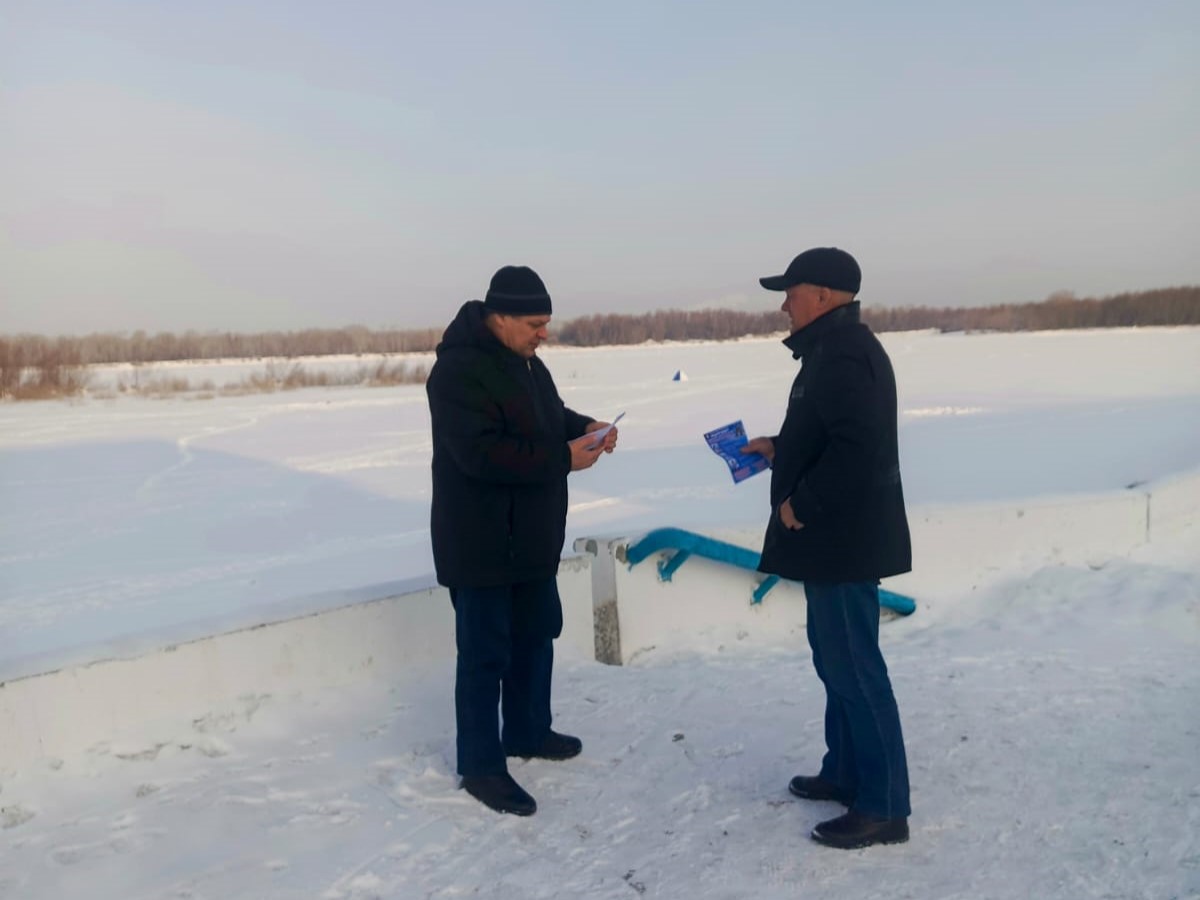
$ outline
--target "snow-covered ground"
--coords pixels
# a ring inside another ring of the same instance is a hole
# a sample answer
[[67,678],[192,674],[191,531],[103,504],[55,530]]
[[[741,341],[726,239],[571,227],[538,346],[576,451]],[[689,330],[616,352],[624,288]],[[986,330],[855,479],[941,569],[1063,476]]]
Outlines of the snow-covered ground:
[[[785,783],[820,761],[822,696],[804,646],[727,646],[684,635],[622,669],[563,655],[556,675],[556,721],[585,739],[585,755],[569,763],[518,762],[513,773],[540,801],[531,820],[495,816],[454,788],[451,659],[392,682],[289,697],[247,697],[242,715],[195,723],[175,741],[119,744],[35,770],[0,773],[0,898],[202,898],[645,897],[1200,898],[1200,538],[1196,528],[1087,567],[1015,568],[957,603],[941,603],[885,625],[884,639],[906,730],[913,783],[912,842],[850,854],[817,847],[805,835],[838,808],[791,799]],[[428,419],[421,387],[326,389],[222,399],[118,400],[0,405],[0,678],[131,636],[233,614],[249,618],[306,593],[355,591],[428,576]],[[1017,335],[885,335],[902,391],[902,460],[910,503],[923,506],[1112,491],[1200,468],[1200,328]],[[739,417],[753,434],[775,430],[796,364],[775,340],[544,352],[569,406],[605,419],[625,409],[619,452],[573,478],[569,536],[626,533],[668,523],[696,529],[760,523],[766,514],[766,478],[734,486],[699,435]],[[910,592],[944,590],[935,555],[917,559]]]

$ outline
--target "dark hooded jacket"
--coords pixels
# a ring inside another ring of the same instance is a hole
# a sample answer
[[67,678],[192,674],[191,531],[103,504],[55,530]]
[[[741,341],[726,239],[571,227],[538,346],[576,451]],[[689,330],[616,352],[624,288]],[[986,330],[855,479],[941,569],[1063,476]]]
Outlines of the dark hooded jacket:
[[[764,540],[759,570],[791,579],[834,582],[871,581],[911,570],[911,542],[904,504],[898,457],[896,381],[890,361],[879,341],[859,319],[859,304],[855,302],[832,310],[791,335],[784,343],[803,364],[792,385],[785,420],[777,437],[771,483],[771,515]],[[787,497],[803,528],[792,532],[779,520],[778,507]]]
[[438,582],[449,587],[486,587],[552,578],[556,574],[564,539],[570,452],[566,442],[582,435],[592,420],[566,408],[545,365],[535,356],[527,360],[503,345],[486,326],[483,302],[466,302],[445,332],[427,383],[433,437],[431,535]]

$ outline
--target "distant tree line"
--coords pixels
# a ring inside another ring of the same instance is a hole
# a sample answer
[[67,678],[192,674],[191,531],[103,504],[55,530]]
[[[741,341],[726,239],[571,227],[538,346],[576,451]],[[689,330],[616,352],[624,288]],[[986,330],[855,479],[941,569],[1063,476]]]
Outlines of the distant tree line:
[[[1057,292],[1041,302],[972,308],[905,307],[889,308],[863,305],[862,316],[876,332],[918,330],[961,331],[1025,331],[1115,327],[1187,325],[1200,324],[1200,285],[1121,294],[1101,299],[1077,298],[1071,292]],[[653,312],[641,315],[595,315],[566,322],[555,329],[556,342],[579,346],[635,344],[650,340],[719,340],[782,332],[786,326],[782,313],[776,308],[760,312],[718,310]]]
[[650,341],[724,340],[747,336],[770,334],[780,331],[785,321],[778,307],[759,312],[752,312],[712,309],[693,311],[658,311],[640,315],[598,314],[568,321],[553,328],[554,342],[576,346],[593,346],[637,344]]
[[37,335],[19,335],[1,339],[32,360],[50,353],[70,356],[77,364],[142,363],[189,360],[292,358],[303,356],[374,355],[431,351],[440,339],[442,329],[404,330],[372,330],[360,325],[334,329],[307,329],[302,331],[249,333],[187,331],[181,334],[166,332],[151,334],[139,330],[132,333],[95,333],[80,337],[47,338]]
[[863,317],[876,332],[935,329],[941,331],[1029,331],[1142,326],[1200,325],[1200,286],[1183,286],[1115,295],[1104,299],[1078,298],[1071,292],[1057,292],[1042,302],[953,309],[924,307],[884,308],[863,306]]
[[[50,390],[56,382],[69,378],[73,368],[102,363],[140,363],[201,359],[245,359],[340,355],[379,355],[433,351],[440,339],[442,329],[378,330],[355,326],[343,328],[244,334],[229,332],[98,333],[85,336],[49,338],[37,335],[0,336],[0,397],[35,369]],[[1013,331],[1200,324],[1200,286],[1185,286],[1122,294],[1100,299],[1080,298],[1062,291],[1038,303],[1010,304],[978,308],[886,307],[864,306],[863,315],[875,330]],[[556,343],[577,346],[627,345],[651,341],[720,340],[782,332],[785,327],[784,315],[773,305],[759,312],[729,310],[657,311],[638,315],[598,314],[554,324],[553,336]]]
[[10,339],[0,336],[0,398],[18,396],[29,399],[76,394],[87,384],[87,373],[79,355],[78,345],[70,338],[47,339],[33,336],[22,336]]

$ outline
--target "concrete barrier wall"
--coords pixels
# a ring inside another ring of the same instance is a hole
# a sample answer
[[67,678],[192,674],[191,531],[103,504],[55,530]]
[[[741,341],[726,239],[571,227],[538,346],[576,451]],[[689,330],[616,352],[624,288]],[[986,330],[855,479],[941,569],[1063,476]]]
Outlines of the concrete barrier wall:
[[[993,580],[1050,565],[1099,565],[1149,542],[1153,533],[1163,539],[1195,524],[1200,513],[1200,474],[1192,474],[1145,489],[1082,497],[1046,497],[1019,503],[915,506],[909,512],[914,554],[914,571],[885,580],[883,587],[912,596],[927,606],[956,602]],[[664,584],[656,576],[657,555],[630,570],[624,555],[631,538],[578,540],[576,549],[594,554],[593,583],[597,599],[597,660],[625,665],[651,649],[733,645],[743,640],[804,646],[805,607],[802,586],[784,581],[774,587],[759,606],[750,604],[751,593],[763,577],[693,556]],[[708,536],[756,551],[761,547],[762,528],[711,531]]]
[[[172,642],[127,655],[108,655],[0,682],[0,774],[130,740],[153,743],[207,718],[242,714],[266,695],[295,693],[372,677],[396,678],[415,665],[454,658],[453,614],[445,590],[432,587]],[[699,558],[689,559],[666,584],[659,580],[654,557],[631,569],[624,560],[625,537],[577,541],[580,556],[565,558],[558,578],[564,606],[564,632],[558,646],[568,655],[624,665],[651,649],[779,642],[803,645],[804,606],[801,586],[782,582],[757,606],[750,603],[757,575]],[[951,602],[990,577],[1043,565],[1089,564],[1126,553],[1151,539],[1195,527],[1200,509],[1200,474],[1172,480],[1149,490],[1081,498],[1053,498],[1026,503],[917,508],[910,510],[916,571],[887,581],[885,586],[925,601],[937,590],[939,602]],[[716,538],[758,550],[760,527],[711,533]]]
[[1090,565],[1125,554],[1148,541],[1148,495],[1133,491],[1080,498],[1044,498],[1018,504],[976,504],[956,507],[916,506],[909,511],[913,543],[913,572],[887,580],[888,588],[910,594],[920,589],[928,572],[935,571],[941,591],[958,594],[978,587],[1003,574],[1049,565]]
[[[266,696],[341,685],[369,677],[395,678],[411,667],[454,658],[454,627],[452,607],[445,589],[435,587],[217,634],[172,643],[125,658],[108,656],[0,683],[0,773],[39,762],[47,763],[89,752],[119,752],[123,743],[167,743],[197,722],[244,714]],[[593,641],[590,557],[564,559],[558,581],[564,609],[564,628],[560,644],[567,652],[593,658]]]

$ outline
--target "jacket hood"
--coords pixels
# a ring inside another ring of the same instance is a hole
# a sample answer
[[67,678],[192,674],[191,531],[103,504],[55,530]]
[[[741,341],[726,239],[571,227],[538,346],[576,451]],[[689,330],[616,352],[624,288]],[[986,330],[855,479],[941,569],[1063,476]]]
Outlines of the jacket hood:
[[463,304],[456,316],[447,327],[435,352],[440,356],[443,352],[463,348],[475,348],[491,352],[495,352],[505,348],[486,325],[484,303],[478,300],[472,300]]

